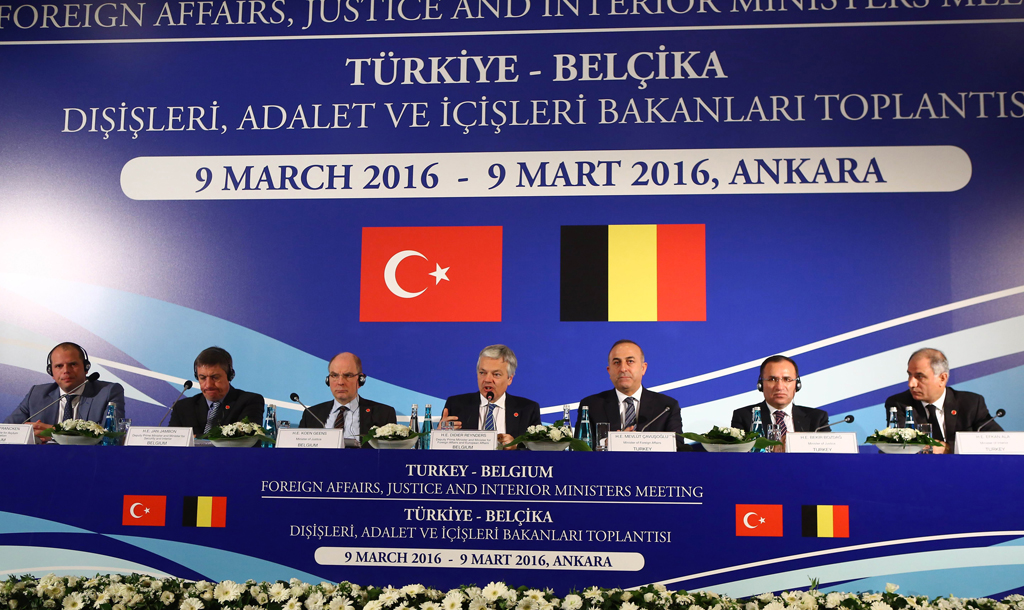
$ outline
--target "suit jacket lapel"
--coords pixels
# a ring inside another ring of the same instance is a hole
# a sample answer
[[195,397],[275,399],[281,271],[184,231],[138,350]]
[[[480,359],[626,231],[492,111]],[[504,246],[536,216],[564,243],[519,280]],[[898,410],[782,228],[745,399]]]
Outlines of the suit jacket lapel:
[[[49,404],[56,400],[57,402],[51,405],[42,412],[35,416],[37,420],[51,425],[55,425],[59,416],[62,407],[61,402],[57,399],[60,395],[60,388],[54,383],[54,389],[44,396],[44,405]],[[31,411],[28,415],[34,415]],[[30,421],[26,419],[26,424]]]
[[943,407],[944,423],[944,439],[949,444],[957,431],[957,413],[958,403],[952,389],[947,387],[946,391],[946,395]]
[[641,426],[641,421],[644,426],[658,416],[659,412],[654,404],[653,394],[648,390],[645,387],[642,392],[639,407],[637,411],[636,428],[638,431]]
[[792,409],[793,417],[793,424],[794,430],[790,430],[789,432],[814,432],[810,428],[810,424],[808,418],[802,409],[798,409],[796,405],[793,405]]
[[760,407],[761,413],[763,434],[767,437],[768,433],[768,426],[775,424],[772,413],[772,409],[767,405],[766,401],[763,401]]
[[622,428],[622,423],[617,394],[613,388],[604,406],[606,410],[606,418],[609,423],[609,431],[620,431]]
[[194,412],[195,422],[194,426],[200,430],[199,434],[202,434],[207,421],[207,416],[209,408],[204,395],[200,393],[195,396],[193,408]]
[[468,430],[480,430],[482,423],[479,418],[480,406],[481,398],[479,393],[474,393],[470,402],[470,408],[466,414],[465,420],[463,423],[463,427]]
[[360,436],[368,434],[372,424],[373,409],[372,405],[360,398],[359,408]]
[[519,415],[516,401],[511,396],[506,393],[505,410],[505,423],[506,433],[511,435],[514,437],[519,435],[517,433],[519,429]]

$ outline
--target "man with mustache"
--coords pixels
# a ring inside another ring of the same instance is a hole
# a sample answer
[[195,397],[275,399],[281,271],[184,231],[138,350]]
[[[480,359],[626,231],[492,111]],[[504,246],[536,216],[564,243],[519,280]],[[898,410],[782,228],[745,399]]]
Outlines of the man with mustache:
[[[670,431],[676,433],[676,450],[687,450],[682,436],[677,436],[682,433],[681,414],[678,402],[669,396],[654,392],[642,386],[642,379],[647,369],[644,353],[638,344],[630,340],[620,340],[615,343],[609,353],[607,370],[615,389],[610,390],[584,398],[579,407],[588,406],[591,425],[591,437],[595,438],[596,423],[608,422],[610,431]],[[576,429],[579,430],[579,415],[577,415]]]
[[[731,427],[750,431],[753,421],[753,409],[760,409],[763,430],[767,434],[768,426],[774,424],[779,425],[783,443],[788,432],[811,432],[818,431],[829,432],[827,411],[819,409],[793,405],[795,394],[802,386],[797,365],[794,360],[782,355],[775,355],[768,358],[761,364],[757,387],[763,393],[765,400],[760,403],[736,409],[733,413]],[[785,451],[785,444],[775,447],[774,451],[781,452]]]
[[957,431],[1002,431],[1001,427],[990,416],[984,397],[975,393],[959,391],[947,386],[950,368],[949,363],[943,352],[932,348],[923,348],[914,352],[908,362],[908,391],[886,398],[885,405],[887,416],[891,407],[896,406],[898,427],[905,427],[905,411],[907,406],[912,406],[916,423],[930,423],[932,427],[932,437],[944,443],[942,448],[935,447],[935,453],[952,452]]

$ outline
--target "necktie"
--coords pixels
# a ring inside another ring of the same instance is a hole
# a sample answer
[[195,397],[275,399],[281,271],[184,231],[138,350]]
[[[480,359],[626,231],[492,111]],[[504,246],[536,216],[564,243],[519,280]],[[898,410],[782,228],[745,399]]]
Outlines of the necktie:
[[68,394],[64,394],[65,401],[65,405],[63,411],[63,415],[61,421],[73,419],[73,405],[74,395]]
[[774,413],[774,418],[776,423],[779,427],[779,437],[777,440],[781,441],[783,445],[774,447],[776,452],[785,452],[785,441],[787,433],[787,427],[785,423],[785,413],[781,410],[776,410]]
[[208,412],[208,417],[206,425],[204,430],[204,434],[209,433],[218,423],[216,422],[219,408],[221,402],[215,402],[210,405]]
[[487,411],[484,426],[484,430],[495,430],[494,413],[494,409],[498,406],[490,402],[487,406]]
[[336,429],[344,429],[345,423],[345,419],[347,412],[347,407],[342,406],[339,411],[335,419],[333,427]]
[[932,437],[940,442],[944,441],[944,437],[941,424],[939,424],[936,413],[936,408],[934,404],[928,404],[926,408],[927,408],[929,415],[929,422],[932,427]]
[[636,424],[636,411],[634,405],[635,400],[632,396],[624,398],[624,401],[626,405],[625,419],[623,431]]

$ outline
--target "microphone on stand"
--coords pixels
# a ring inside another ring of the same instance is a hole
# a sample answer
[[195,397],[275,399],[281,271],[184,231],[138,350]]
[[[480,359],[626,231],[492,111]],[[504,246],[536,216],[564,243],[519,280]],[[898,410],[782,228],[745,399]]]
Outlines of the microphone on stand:
[[831,427],[832,425],[836,425],[842,423],[852,423],[855,419],[853,415],[848,415],[842,419],[834,422],[829,422],[826,424],[815,429],[814,432],[817,432],[827,427]]
[[980,431],[986,426],[991,423],[997,418],[1003,417],[1006,413],[1004,409],[998,409],[995,414],[995,415],[991,417],[982,424],[977,427],[975,431]]
[[295,402],[301,405],[306,412],[325,428],[327,427],[325,423],[321,420],[305,405],[301,401],[298,394],[294,392],[290,394],[290,399]]
[[492,391],[488,391],[486,395],[486,397],[489,403],[493,404],[494,398],[494,392]]
[[171,412],[175,403],[180,400],[184,392],[192,388],[193,384],[191,380],[186,380],[183,385],[183,388],[179,394],[176,398],[167,409],[164,416],[163,416],[158,424],[158,427],[162,426],[164,421]]
[[649,422],[644,425],[638,432],[644,432],[652,424],[659,419],[669,411],[671,407],[667,407],[653,419]]
[[[70,395],[72,394],[84,386],[87,382],[99,380],[100,372],[95,372],[90,375],[80,384],[65,394]],[[47,409],[61,400],[64,396],[63,394],[53,401],[29,416],[25,421],[29,424],[31,419]]]

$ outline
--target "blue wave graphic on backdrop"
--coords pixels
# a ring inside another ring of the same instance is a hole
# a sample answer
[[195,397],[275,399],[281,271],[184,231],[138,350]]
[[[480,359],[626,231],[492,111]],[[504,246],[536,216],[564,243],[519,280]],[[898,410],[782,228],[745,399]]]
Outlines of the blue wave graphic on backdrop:
[[38,578],[50,573],[60,576],[81,576],[95,574],[126,574],[139,573],[164,578],[171,575],[141,564],[102,554],[66,549],[10,545],[12,546],[0,546],[0,576],[29,574]]
[[[184,379],[192,378],[191,365],[197,353],[213,344],[222,346],[232,353],[240,387],[263,394],[267,398],[286,401],[290,393],[297,391],[308,405],[321,400],[313,397],[330,398],[323,384],[327,362],[258,332],[204,313],[166,302],[118,290],[82,283],[64,282],[76,296],[74,304],[60,297],[61,293],[46,289],[50,282],[44,278],[0,272],[0,286],[44,306],[87,329],[128,354],[151,370],[177,375]],[[369,377],[360,394],[395,407],[401,413],[408,413],[408,404],[443,404],[443,400]]]
[[238,553],[196,545],[165,540],[119,535],[110,535],[110,537],[162,556],[197,572],[214,581],[232,580],[243,582],[248,579],[273,582],[279,579],[287,580],[292,577],[298,578],[306,582],[317,582],[329,580],[279,564]]

